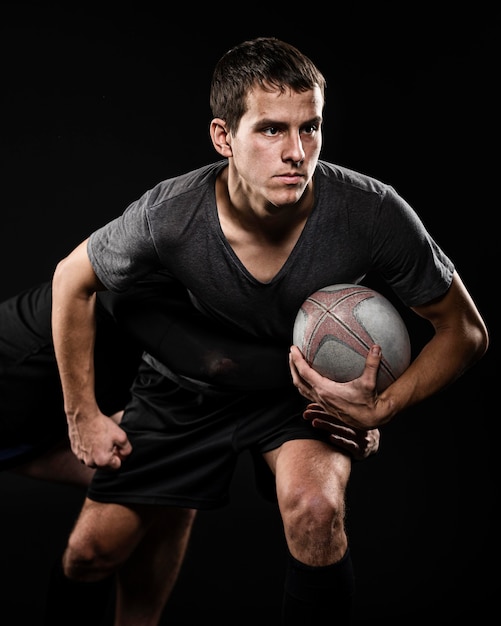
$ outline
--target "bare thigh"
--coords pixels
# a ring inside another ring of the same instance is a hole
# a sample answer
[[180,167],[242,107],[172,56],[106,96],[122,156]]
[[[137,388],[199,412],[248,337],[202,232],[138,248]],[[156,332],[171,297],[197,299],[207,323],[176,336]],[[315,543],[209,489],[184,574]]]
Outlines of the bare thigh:
[[291,554],[303,563],[313,566],[325,566],[339,561],[345,553],[348,545],[344,522],[345,518],[345,493],[351,470],[351,458],[325,442],[314,440],[293,440],[285,443],[279,448],[264,455],[275,475],[278,503],[283,522],[286,539]]
[[351,470],[351,459],[347,454],[335,448],[328,443],[317,440],[292,440],[284,443],[278,448],[264,454],[264,458],[270,467],[276,478],[278,491],[292,482],[316,488],[323,486],[329,489],[335,489],[344,494],[349,478]]
[[15,473],[41,480],[72,485],[85,488],[89,485],[95,470],[92,469],[79,462],[76,457],[70,449],[69,442],[65,441],[37,457],[18,466],[12,470]]

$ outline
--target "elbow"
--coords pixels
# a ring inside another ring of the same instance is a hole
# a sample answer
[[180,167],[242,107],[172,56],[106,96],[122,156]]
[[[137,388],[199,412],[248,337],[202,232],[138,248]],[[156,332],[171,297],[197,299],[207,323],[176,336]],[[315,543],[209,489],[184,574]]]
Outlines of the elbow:
[[470,347],[471,354],[470,363],[473,364],[480,360],[488,350],[490,341],[488,329],[484,323],[480,320],[474,327],[470,329],[469,336]]
[[66,257],[58,262],[53,273],[52,280],[52,284],[53,292],[63,289],[67,286],[71,286],[74,276],[74,271],[72,270],[70,257]]
[[62,296],[70,294],[74,297],[88,298],[102,287],[95,274],[91,265],[85,249],[85,244],[81,245],[64,258],[59,261],[55,267],[52,279],[53,296],[61,295]]
[[490,341],[489,334],[487,327],[483,323],[478,331],[477,346],[477,352],[478,358],[482,358],[488,349]]
[[52,278],[53,287],[59,285],[64,279],[66,272],[67,262],[67,258],[63,258],[65,259],[60,260],[55,267]]
[[63,280],[66,272],[65,272],[67,265],[67,257],[58,262],[53,273],[53,277],[52,278],[53,284]]

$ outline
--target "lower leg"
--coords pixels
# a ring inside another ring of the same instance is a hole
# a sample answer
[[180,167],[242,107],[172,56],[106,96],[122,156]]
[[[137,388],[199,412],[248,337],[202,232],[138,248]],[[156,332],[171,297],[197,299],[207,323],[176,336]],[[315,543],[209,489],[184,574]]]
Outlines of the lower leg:
[[156,626],[159,622],[166,604],[175,584],[184,559],[195,517],[195,511],[188,509],[169,508],[164,510],[158,510],[143,539],[118,572],[117,579],[115,626]]
[[[50,626],[71,622],[72,626],[86,626],[91,623],[97,626],[110,622],[98,621],[100,615],[104,621],[106,615],[111,619],[112,602],[114,595],[114,576],[95,583],[77,582],[68,579],[63,572],[61,558],[57,558],[49,575],[43,620],[43,625]],[[38,480],[69,485],[82,489],[82,499],[85,494],[84,490],[88,485],[94,473],[92,469],[80,463],[71,450],[67,441],[62,441],[60,444],[40,455],[16,467],[12,471],[17,474]]]
[[325,566],[308,566],[296,560],[289,554],[288,564],[285,581],[282,611],[282,626],[311,626],[322,623],[344,626],[350,623],[355,585],[350,553],[348,549],[343,558],[334,564]]
[[66,577],[62,569],[61,559],[57,559],[50,573],[48,584],[43,621],[43,626],[54,626],[60,624],[71,624],[71,626],[103,626],[111,623],[113,612],[113,601],[115,589],[115,577],[111,576],[100,581],[92,583],[84,582],[75,582]]

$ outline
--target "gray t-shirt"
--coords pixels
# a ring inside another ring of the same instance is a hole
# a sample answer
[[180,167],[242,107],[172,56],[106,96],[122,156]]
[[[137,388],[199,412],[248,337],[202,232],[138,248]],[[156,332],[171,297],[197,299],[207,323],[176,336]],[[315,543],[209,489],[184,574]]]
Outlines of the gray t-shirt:
[[195,306],[204,313],[256,337],[291,344],[294,319],[303,301],[318,288],[337,283],[360,283],[369,272],[379,274],[404,304],[410,306],[423,304],[443,294],[451,284],[454,265],[430,236],[417,214],[392,187],[370,177],[324,161],[319,161],[315,174],[315,204],[299,239],[285,264],[271,282],[261,283],[249,273],[232,250],[222,231],[218,218],[215,197],[215,179],[227,161],[220,161],[183,175],[162,181],[129,206],[122,215],[96,231],[90,237],[88,251],[94,270],[104,286],[113,291],[123,291],[141,277],[160,268],[186,287]]

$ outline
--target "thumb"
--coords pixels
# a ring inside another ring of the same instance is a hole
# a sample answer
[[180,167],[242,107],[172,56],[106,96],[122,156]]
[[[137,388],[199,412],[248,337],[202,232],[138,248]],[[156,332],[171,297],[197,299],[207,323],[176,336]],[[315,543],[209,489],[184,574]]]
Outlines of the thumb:
[[120,458],[124,458],[129,455],[132,451],[132,446],[129,440],[125,434],[125,437],[115,444],[114,449],[116,455]]
[[113,454],[120,458],[124,458],[130,454],[132,450],[132,446],[128,438],[127,434],[118,424],[115,428],[115,431],[113,435]]
[[364,369],[362,376],[366,382],[372,385],[376,386],[377,377],[379,366],[382,358],[382,354],[381,347],[375,343],[370,349],[366,358]]

